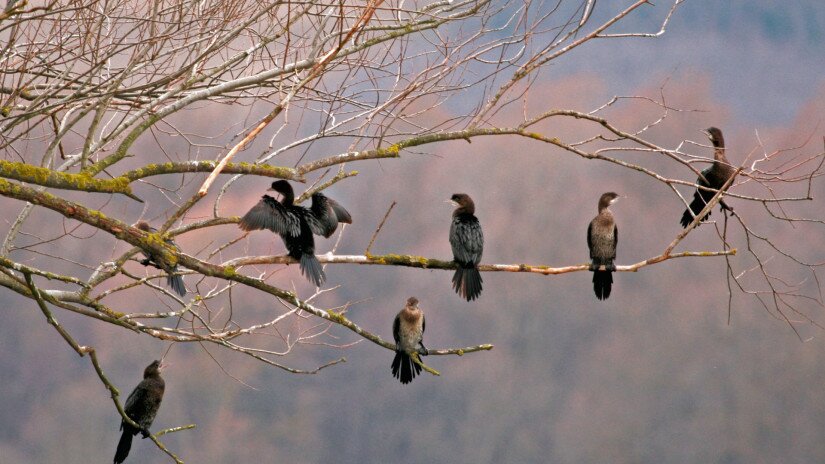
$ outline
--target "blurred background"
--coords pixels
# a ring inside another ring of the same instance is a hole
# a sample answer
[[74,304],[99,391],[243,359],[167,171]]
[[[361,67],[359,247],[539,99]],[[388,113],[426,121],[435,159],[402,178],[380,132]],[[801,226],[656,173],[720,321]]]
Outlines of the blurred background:
[[[314,302],[322,308],[353,302],[349,318],[388,339],[393,318],[408,296],[417,296],[427,317],[426,347],[443,348],[493,343],[494,351],[425,359],[443,376],[423,375],[403,386],[390,373],[392,353],[365,341],[345,349],[301,346],[284,363],[309,370],[344,355],[348,361],[311,375],[294,375],[239,355],[193,344],[175,346],[170,353],[166,395],[153,429],[196,423],[198,428],[165,436],[162,441],[187,462],[402,463],[436,462],[805,463],[825,461],[825,332],[815,328],[800,327],[801,337],[754,298],[734,290],[730,315],[724,258],[687,258],[615,275],[612,297],[602,303],[594,297],[589,272],[546,276],[485,272],[482,298],[470,304],[452,293],[449,271],[344,265],[327,265],[328,285],[342,286]],[[648,133],[651,140],[671,148],[684,139],[707,143],[699,130],[714,125],[725,131],[729,159],[737,164],[762,143],[765,151],[803,146],[800,152],[821,152],[825,104],[825,6],[819,1],[685,1],[661,38],[592,42],[545,70],[531,92],[530,112],[552,107],[591,111],[616,95],[664,96],[669,106],[697,111],[675,112]],[[338,253],[361,254],[392,200],[398,202],[371,251],[449,259],[450,194],[463,191],[474,198],[486,241],[483,262],[570,265],[588,261],[585,232],[601,193],[612,190],[628,196],[613,207],[620,231],[618,262],[627,265],[659,254],[681,229],[678,222],[684,208],[665,186],[634,172],[514,138],[492,137],[428,146],[428,154],[402,153],[401,159],[357,164],[360,175],[332,187],[327,193],[347,207],[357,222],[345,229]],[[0,463],[109,462],[116,448],[120,419],[88,360],[76,357],[32,303],[4,290],[0,297]],[[167,344],[59,311],[56,315],[82,345],[97,346],[105,371],[125,396],[140,381],[142,369],[166,350]],[[733,199],[729,201],[758,232],[771,234],[812,262],[825,262],[822,228],[767,222],[760,205]],[[250,177],[234,184],[221,206],[224,215],[240,215],[253,204],[272,180]],[[654,106],[619,104],[606,115],[622,127],[640,129],[661,112]],[[272,303],[253,291],[234,294],[235,307],[258,319],[272,310]],[[712,252],[721,248],[713,225],[702,225],[679,249]],[[665,3],[630,16],[621,28],[656,32]],[[181,247],[196,251],[212,241],[238,237],[235,226],[223,226],[206,235],[181,236]],[[248,238],[251,253],[281,254],[284,248],[277,237],[259,231]],[[148,441],[135,440],[128,463],[170,462]],[[797,216],[822,216],[825,185],[815,182],[814,202],[796,207]],[[273,277],[282,287],[309,291],[294,265]],[[551,124],[540,130],[572,141],[586,134],[580,126]],[[138,218],[142,207],[124,202],[117,213],[128,222]],[[5,198],[0,207],[10,222],[22,204]],[[357,340],[350,332],[333,327],[334,343],[347,344]],[[821,322],[824,310],[809,301],[797,307]],[[753,264],[743,251],[731,262],[740,272]],[[614,10],[623,2],[599,1],[595,15]],[[733,230],[730,244],[744,251],[744,238]],[[147,312],[164,309],[151,295],[145,301]],[[317,239],[318,253],[327,252],[335,241]],[[112,249],[64,251],[113,256]],[[783,269],[800,280],[810,276],[790,267]]]

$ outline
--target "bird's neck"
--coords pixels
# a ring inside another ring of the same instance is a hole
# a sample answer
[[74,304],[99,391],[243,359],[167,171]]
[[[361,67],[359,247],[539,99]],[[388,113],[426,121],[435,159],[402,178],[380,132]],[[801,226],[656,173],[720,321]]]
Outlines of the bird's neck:
[[453,215],[454,217],[459,216],[465,214],[469,215],[473,215],[474,213],[474,205],[470,204],[471,205],[467,205],[461,206],[459,207],[454,210]]
[[295,193],[287,191],[289,192],[283,192],[282,195],[281,203],[286,206],[292,206],[294,203],[294,194]]

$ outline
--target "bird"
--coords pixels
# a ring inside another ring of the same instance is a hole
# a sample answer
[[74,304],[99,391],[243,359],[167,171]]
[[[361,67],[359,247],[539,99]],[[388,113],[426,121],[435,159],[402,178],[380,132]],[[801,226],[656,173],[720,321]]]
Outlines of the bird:
[[[618,231],[613,214],[608,207],[620,197],[615,192],[608,192],[601,195],[598,205],[598,213],[589,224],[587,232],[587,242],[590,254],[591,262],[590,270],[593,271],[593,286],[595,294],[599,300],[607,299],[610,295],[612,287],[612,273],[615,269],[614,260],[616,256],[616,248],[618,240]],[[598,270],[603,264],[606,270]]]
[[[145,266],[153,265],[167,272],[167,285],[182,297],[187,294],[182,275],[176,274],[178,268],[177,265],[171,266],[165,264],[163,260],[147,253],[146,251],[142,250],[142,253],[145,258],[140,263]],[[153,228],[145,221],[139,221],[133,226],[147,233],[156,233],[157,229]],[[181,250],[176,243],[170,238],[165,238],[165,243],[177,251]]]
[[119,464],[124,462],[130,450],[133,436],[140,432],[145,439],[150,435],[149,429],[156,415],[162,400],[165,387],[165,383],[159,372],[165,367],[159,360],[155,360],[145,368],[142,380],[130,394],[127,399],[124,408],[125,414],[141,427],[136,428],[125,421],[121,422],[122,435],[119,441],[113,463]]
[[400,380],[402,384],[409,384],[421,370],[421,366],[415,363],[411,356],[414,352],[420,355],[426,355],[427,351],[423,344],[423,335],[425,328],[425,318],[423,312],[418,306],[418,299],[414,297],[409,297],[405,307],[396,316],[393,323],[393,336],[396,343],[396,353],[391,366],[393,376]]
[[[735,170],[726,157],[724,139],[721,130],[715,127],[711,127],[703,131],[707,136],[714,147],[714,161],[712,165],[701,172],[701,176],[697,180],[698,185],[720,190],[729,179],[735,174]],[[684,229],[693,221],[694,217],[700,213],[711,199],[715,196],[716,192],[697,188],[688,209],[684,211],[680,222]],[[722,211],[733,210],[721,199],[719,203]],[[711,213],[709,210],[706,215],[700,219],[700,222],[706,220]]]
[[468,301],[472,301],[479,296],[482,290],[482,279],[478,267],[483,251],[484,238],[480,224],[474,213],[475,209],[474,203],[468,194],[456,193],[449,200],[456,208],[453,212],[449,238],[455,262],[458,267],[455,272],[452,281],[453,287],[457,293]]
[[334,200],[320,193],[313,193],[311,208],[294,205],[294,193],[291,185],[285,179],[272,182],[270,190],[282,194],[281,202],[268,195],[263,195],[260,201],[254,206],[240,219],[239,226],[244,231],[263,229],[270,230],[280,235],[288,251],[288,255],[299,261],[301,273],[317,287],[321,286],[327,278],[315,255],[314,234],[329,238],[335,231],[339,223],[352,224],[352,218],[348,211]]

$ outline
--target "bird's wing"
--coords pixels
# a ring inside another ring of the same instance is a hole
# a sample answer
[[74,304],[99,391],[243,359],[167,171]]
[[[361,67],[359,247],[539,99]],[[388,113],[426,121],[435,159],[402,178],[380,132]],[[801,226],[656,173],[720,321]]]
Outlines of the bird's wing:
[[424,315],[422,313],[422,336],[426,328],[426,319]]
[[593,231],[593,221],[591,221],[588,226],[587,233],[587,243],[591,256],[591,260],[593,257],[592,255],[593,245],[592,235]]
[[316,193],[312,195],[312,203],[309,210],[311,214],[307,218],[313,233],[329,238],[337,228],[339,222],[351,224],[352,220],[350,214],[339,204],[334,200],[320,193]]
[[615,256],[618,239],[618,230],[617,225],[614,224],[613,239],[613,259],[615,259]]
[[279,234],[294,236],[300,235],[300,221],[298,217],[286,209],[283,205],[273,198],[265,194],[261,200],[242,217],[239,223],[240,228],[247,231],[262,229],[267,229]]
[[145,380],[142,380],[129,395],[124,406],[124,412],[136,422],[140,419],[137,417],[143,408],[148,394],[148,386]]
[[461,262],[479,264],[483,250],[483,234],[479,222],[474,218],[468,220],[465,218],[455,217],[453,221],[450,232],[450,241],[455,259]]
[[352,218],[349,212],[341,205],[336,201],[330,198],[328,198],[329,205],[337,218],[337,221],[340,223],[352,224]]
[[393,324],[393,336],[396,343],[397,345],[400,341],[400,314],[395,317]]

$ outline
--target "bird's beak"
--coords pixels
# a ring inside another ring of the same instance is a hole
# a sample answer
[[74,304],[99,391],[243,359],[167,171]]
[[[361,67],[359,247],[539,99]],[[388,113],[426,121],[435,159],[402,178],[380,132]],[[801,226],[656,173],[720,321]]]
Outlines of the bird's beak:
[[446,200],[443,202],[448,203],[455,207],[458,207],[459,205],[458,203],[452,200]]
[[161,362],[158,367],[158,371],[162,371],[171,365],[171,364],[165,361],[161,360]]
[[710,140],[711,136],[710,133],[708,131],[704,130],[700,130],[700,132],[707,136]]
[[276,191],[272,188],[268,188],[267,191]]

